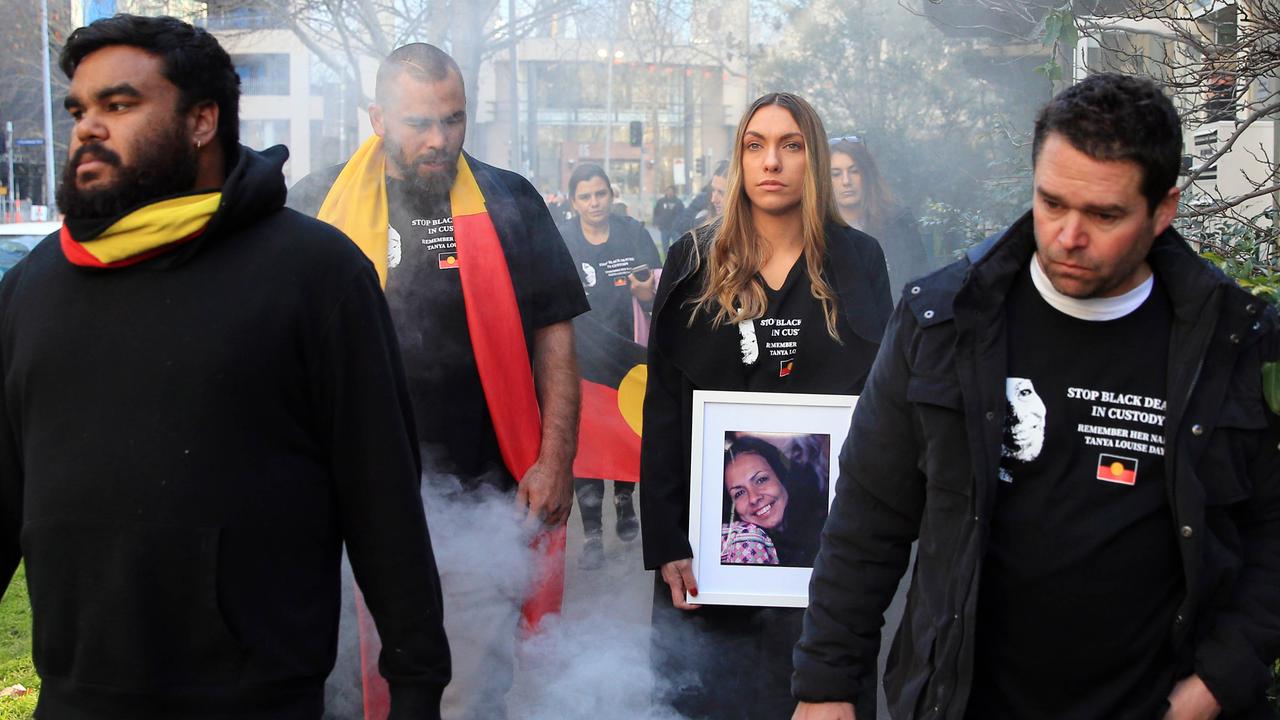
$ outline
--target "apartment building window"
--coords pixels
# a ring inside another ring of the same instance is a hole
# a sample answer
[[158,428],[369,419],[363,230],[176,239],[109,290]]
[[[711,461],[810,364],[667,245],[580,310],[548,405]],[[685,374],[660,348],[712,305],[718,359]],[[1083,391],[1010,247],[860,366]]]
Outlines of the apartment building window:
[[290,91],[289,74],[289,55],[282,53],[259,53],[257,54],[239,54],[231,56],[237,72],[240,75],[243,95],[288,95]]
[[240,125],[241,143],[251,148],[261,150],[278,144],[289,145],[290,141],[290,121],[285,119],[275,119],[265,120],[250,119],[241,121]]
[[[1219,134],[1216,129],[1196,133],[1194,137],[1194,150],[1196,158],[1202,161],[1213,155],[1218,149]],[[1209,181],[1217,179],[1217,163],[1205,168],[1198,178],[1198,181]]]

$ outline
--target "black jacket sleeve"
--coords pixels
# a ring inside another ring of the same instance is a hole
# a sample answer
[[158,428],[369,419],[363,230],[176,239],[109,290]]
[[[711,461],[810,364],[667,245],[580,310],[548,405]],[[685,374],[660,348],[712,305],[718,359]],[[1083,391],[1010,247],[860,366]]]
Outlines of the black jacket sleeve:
[[[665,356],[656,340],[658,328],[651,328],[648,353],[648,376],[644,401],[640,483],[639,488],[644,563],[647,569],[655,569],[668,562],[693,557],[688,539],[689,439],[682,432],[688,425],[683,416],[684,410],[682,373]],[[678,322],[674,307],[662,310],[681,271],[691,238],[687,235],[672,247],[659,285],[655,307],[668,315],[663,322]]]
[[353,571],[384,643],[378,666],[391,687],[391,719],[438,719],[440,697],[450,678],[450,657],[442,620],[442,594],[420,494],[420,461],[399,350],[388,309],[371,264],[365,261],[321,330],[313,381],[322,433],[327,436],[339,521]]
[[4,596],[21,557],[20,537],[23,513],[23,471],[12,411],[5,391],[8,363],[5,349],[0,345],[0,600]]
[[[1233,510],[1233,521],[1239,532],[1243,561],[1228,604],[1205,619],[1209,624],[1208,632],[1198,641],[1195,651],[1195,670],[1222,707],[1224,717],[1255,716],[1272,682],[1272,666],[1280,649],[1280,451],[1280,419],[1272,410],[1266,410],[1268,424],[1255,451],[1250,454],[1249,475],[1252,491],[1248,499]],[[1280,363],[1280,336],[1275,332],[1273,315],[1272,330],[1261,343],[1264,362]]]
[[919,442],[906,392],[908,381],[907,348],[915,323],[907,305],[901,303],[891,318],[869,379],[856,407],[849,435],[840,456],[840,471],[835,498],[823,534],[811,581],[802,634],[794,652],[793,695],[804,702],[841,701],[854,702],[858,717],[875,717],[876,667],[883,615],[908,564],[910,547],[918,532],[924,501],[924,479],[917,467]]

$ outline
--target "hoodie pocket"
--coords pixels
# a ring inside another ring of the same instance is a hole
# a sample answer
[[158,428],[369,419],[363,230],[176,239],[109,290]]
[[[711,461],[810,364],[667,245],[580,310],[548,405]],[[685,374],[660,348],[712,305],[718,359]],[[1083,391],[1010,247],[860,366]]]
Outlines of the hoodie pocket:
[[245,651],[225,623],[218,605],[219,529],[144,524],[124,526],[88,525],[73,522],[35,521],[24,526],[23,542],[33,614],[33,656],[40,674],[130,693],[182,687],[211,687],[237,682]]

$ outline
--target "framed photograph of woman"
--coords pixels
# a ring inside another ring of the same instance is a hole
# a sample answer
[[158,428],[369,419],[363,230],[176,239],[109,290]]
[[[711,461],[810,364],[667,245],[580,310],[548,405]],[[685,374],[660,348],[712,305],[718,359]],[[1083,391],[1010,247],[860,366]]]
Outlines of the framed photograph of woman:
[[700,591],[696,603],[788,607],[806,607],[809,578],[834,490],[838,454],[848,432],[856,396],[743,392],[693,391],[689,541],[693,549],[693,569]]

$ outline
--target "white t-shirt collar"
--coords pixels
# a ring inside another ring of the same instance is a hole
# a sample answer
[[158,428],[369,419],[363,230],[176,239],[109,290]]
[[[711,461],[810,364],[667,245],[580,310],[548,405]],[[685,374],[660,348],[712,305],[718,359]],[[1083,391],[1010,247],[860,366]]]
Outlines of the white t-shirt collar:
[[1033,254],[1030,267],[1033,284],[1041,296],[1050,306],[1067,315],[1085,321],[1106,321],[1113,320],[1126,316],[1142,305],[1151,294],[1154,284],[1154,275],[1149,275],[1146,280],[1131,290],[1121,295],[1112,297],[1083,299],[1070,297],[1056,290],[1042,268],[1037,255]]

